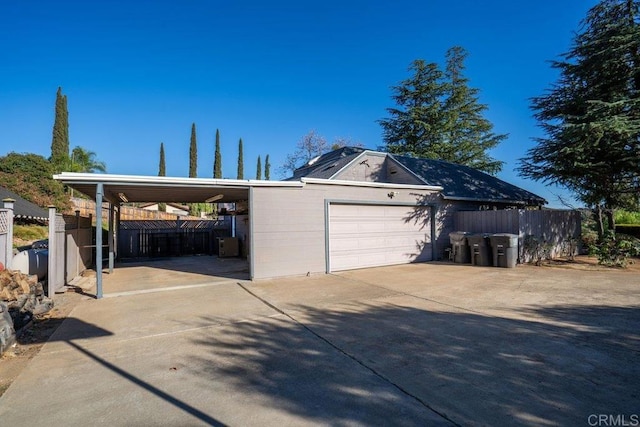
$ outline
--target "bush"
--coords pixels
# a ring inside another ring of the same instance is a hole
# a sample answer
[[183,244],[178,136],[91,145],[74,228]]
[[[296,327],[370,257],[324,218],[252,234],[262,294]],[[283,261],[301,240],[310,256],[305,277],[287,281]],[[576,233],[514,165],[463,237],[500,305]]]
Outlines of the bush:
[[533,235],[526,235],[523,241],[525,258],[533,262],[538,266],[542,265],[543,261],[551,259],[551,251],[552,245],[542,240]]
[[632,236],[621,234],[616,234],[608,232],[604,237],[602,242],[591,247],[590,250],[598,259],[599,264],[624,268],[629,264],[629,257],[640,256],[640,240]]
[[633,212],[622,210],[616,210],[615,215],[615,220],[616,224],[640,224],[640,212]]

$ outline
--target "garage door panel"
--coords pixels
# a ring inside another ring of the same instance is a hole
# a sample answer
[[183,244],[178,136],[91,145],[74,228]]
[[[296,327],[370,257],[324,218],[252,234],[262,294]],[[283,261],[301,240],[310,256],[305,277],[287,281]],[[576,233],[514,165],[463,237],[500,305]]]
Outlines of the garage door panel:
[[423,212],[416,212],[416,208],[408,206],[348,205],[334,204],[330,206],[329,230],[329,245],[330,267],[332,271],[432,260],[430,229],[430,224],[421,219],[417,221],[413,217],[428,218],[428,208],[420,208]]

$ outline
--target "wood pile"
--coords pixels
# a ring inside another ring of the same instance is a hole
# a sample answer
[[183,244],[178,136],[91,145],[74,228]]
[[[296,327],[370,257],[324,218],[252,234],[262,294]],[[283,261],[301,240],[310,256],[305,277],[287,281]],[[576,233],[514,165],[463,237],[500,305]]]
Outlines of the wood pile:
[[[31,320],[35,316],[46,313],[53,308],[53,301],[44,294],[43,282],[39,282],[37,276],[33,275],[27,275],[19,271],[5,270],[0,270],[0,312],[0,331],[19,330]],[[13,324],[9,326],[6,314],[8,312]]]

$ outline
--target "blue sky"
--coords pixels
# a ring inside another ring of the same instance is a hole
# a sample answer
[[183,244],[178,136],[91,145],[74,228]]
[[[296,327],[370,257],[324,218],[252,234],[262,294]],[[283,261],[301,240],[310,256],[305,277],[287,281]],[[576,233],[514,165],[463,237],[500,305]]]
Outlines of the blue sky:
[[466,72],[472,86],[480,89],[480,101],[490,106],[486,115],[494,124],[496,132],[511,136],[490,154],[507,163],[498,177],[548,198],[551,206],[560,206],[554,193],[565,193],[519,177],[513,169],[533,144],[532,138],[541,135],[529,107],[529,98],[542,94],[558,77],[547,63],[566,51],[581,20],[596,1],[577,0],[516,2],[503,0],[437,0],[380,2],[362,1],[284,1],[152,0],[76,1],[24,0],[0,4],[0,156],[15,150],[49,156],[56,90],[60,85],[68,98],[71,147],[79,145],[97,153],[99,159],[106,162],[108,173],[157,175],[160,143],[164,141],[168,176],[187,176],[191,124],[196,122],[198,147],[198,177],[211,177],[216,129],[220,129],[224,177],[235,178],[239,137],[244,141],[245,178],[254,178],[257,156],[271,155],[272,177],[299,140],[312,129],[330,141],[345,137],[373,149],[383,144],[378,119],[386,117],[386,109],[393,106],[390,87],[409,76],[407,68],[415,58],[442,63],[447,48],[461,44],[469,53]]

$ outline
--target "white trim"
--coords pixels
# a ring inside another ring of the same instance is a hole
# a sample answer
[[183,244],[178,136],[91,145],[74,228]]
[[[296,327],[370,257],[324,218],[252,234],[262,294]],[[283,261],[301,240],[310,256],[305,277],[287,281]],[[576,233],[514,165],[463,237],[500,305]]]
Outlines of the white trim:
[[363,181],[334,180],[315,178],[306,178],[305,177],[301,178],[301,183],[308,184],[339,185],[344,186],[367,187],[382,188],[405,189],[409,189],[429,191],[442,191],[444,187],[438,186],[420,185],[400,184],[386,183]]
[[60,174],[54,175],[54,179],[66,183],[72,183],[76,184],[87,183],[122,184],[145,184],[205,186],[238,187],[303,187],[304,183],[297,181],[278,181],[223,179],[203,178],[168,177],[162,176],[124,175],[79,173],[64,172]]

